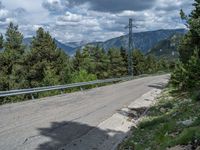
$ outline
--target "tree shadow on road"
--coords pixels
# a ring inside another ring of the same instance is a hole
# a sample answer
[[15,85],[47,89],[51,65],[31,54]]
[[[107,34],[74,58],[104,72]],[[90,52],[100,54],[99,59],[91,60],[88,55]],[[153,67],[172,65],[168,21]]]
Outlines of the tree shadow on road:
[[101,149],[105,150],[109,148],[110,147],[111,149],[113,145],[111,143],[115,144],[116,139],[120,139],[127,134],[120,131],[115,131],[107,129],[103,130],[96,127],[93,127],[88,125],[75,122],[67,122],[63,121],[65,122],[53,122],[51,123],[51,127],[47,128],[40,128],[38,129],[42,137],[46,137],[47,141],[39,145],[37,149],[42,150],[58,150],[56,149],[63,150],[96,150]]

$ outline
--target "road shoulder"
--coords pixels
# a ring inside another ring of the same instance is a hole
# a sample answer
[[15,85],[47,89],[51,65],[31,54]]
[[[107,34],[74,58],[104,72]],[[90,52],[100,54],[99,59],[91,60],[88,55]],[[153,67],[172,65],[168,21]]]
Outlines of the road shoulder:
[[[136,100],[135,100],[127,107],[117,111],[114,115],[101,123],[95,128],[89,132],[85,135],[75,140],[69,144],[64,147],[60,148],[63,150],[74,149],[79,150],[79,149],[83,150],[90,149],[99,149],[112,150],[116,149],[119,144],[126,138],[129,136],[131,128],[135,126],[145,113],[151,105],[152,106],[156,101],[156,97],[160,94],[162,90],[160,89],[153,89]],[[98,133],[100,131],[98,130],[105,131],[107,135]],[[132,118],[135,118],[130,120],[130,116],[130,115],[135,115],[131,117]]]

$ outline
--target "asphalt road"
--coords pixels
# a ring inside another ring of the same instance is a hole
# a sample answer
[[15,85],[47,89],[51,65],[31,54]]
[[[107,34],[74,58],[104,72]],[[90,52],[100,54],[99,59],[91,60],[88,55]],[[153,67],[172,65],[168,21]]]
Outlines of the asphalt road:
[[49,150],[59,149],[71,143],[75,140],[83,136],[95,128],[98,130],[96,137],[97,139],[101,134],[108,138],[107,131],[100,130],[96,127],[106,119],[112,116],[119,109],[128,105],[136,99],[151,90],[157,88],[163,88],[170,75],[160,75],[162,76],[147,77],[103,87],[97,88],[91,90],[69,94],[66,94],[37,100],[27,101],[25,102],[0,106],[0,150],[30,150],[34,149]]

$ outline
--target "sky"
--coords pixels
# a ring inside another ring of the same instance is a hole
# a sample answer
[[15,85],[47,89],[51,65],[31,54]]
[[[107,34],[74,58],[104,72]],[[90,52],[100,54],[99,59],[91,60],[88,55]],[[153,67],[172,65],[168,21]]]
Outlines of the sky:
[[64,43],[71,42],[78,42],[83,41],[87,42],[96,41],[103,41],[126,34],[128,31],[124,28],[128,23],[128,19],[131,18],[135,21],[132,22],[138,27],[133,29],[134,32],[147,31],[152,30],[163,29],[186,28],[180,18],[179,13],[180,9],[183,9],[188,14],[192,9],[193,0],[0,0],[0,32],[4,34],[10,21],[19,25],[19,29],[24,35],[24,37],[29,37],[35,35],[35,31],[40,27],[42,27],[47,31],[55,38]]

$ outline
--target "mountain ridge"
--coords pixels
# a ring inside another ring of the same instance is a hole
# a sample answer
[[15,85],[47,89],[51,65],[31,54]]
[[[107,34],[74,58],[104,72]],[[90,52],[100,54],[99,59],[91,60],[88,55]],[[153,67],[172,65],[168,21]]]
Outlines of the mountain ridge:
[[[177,33],[184,35],[187,31],[184,29],[159,29],[161,30],[150,31],[133,33],[133,44],[136,49],[140,49],[144,54],[148,53],[149,50],[156,44],[160,41],[166,39],[167,39]],[[87,44],[87,45],[92,46],[98,46],[105,49],[106,50],[112,47],[114,48],[118,48],[123,47],[126,49],[128,49],[128,35],[124,35],[124,36],[117,37],[106,41],[104,42],[96,42]]]
[[[75,50],[76,49],[65,44],[58,41],[59,40],[54,39],[55,42],[58,48],[62,48],[60,49],[64,50],[64,52],[70,55],[73,55]],[[26,37],[28,38],[24,38],[23,42],[26,46],[30,46],[31,42],[33,38],[31,37]]]
[[[172,36],[178,33],[179,34],[184,35],[187,31],[184,29],[158,29],[160,30],[148,31],[133,33],[133,41],[136,49],[140,49],[144,54],[146,54],[159,42],[163,40],[167,39]],[[58,47],[64,50],[65,52],[66,53],[70,55],[74,55],[77,49],[81,49],[85,47],[86,46],[98,46],[106,50],[107,50],[110,48],[119,48],[123,47],[126,49],[128,49],[128,35],[122,35],[124,36],[117,37],[107,40],[104,42],[92,42],[85,44],[87,42],[70,42],[62,43],[55,39],[55,41]],[[24,39],[24,44],[29,46],[31,42],[32,38],[29,37]]]

